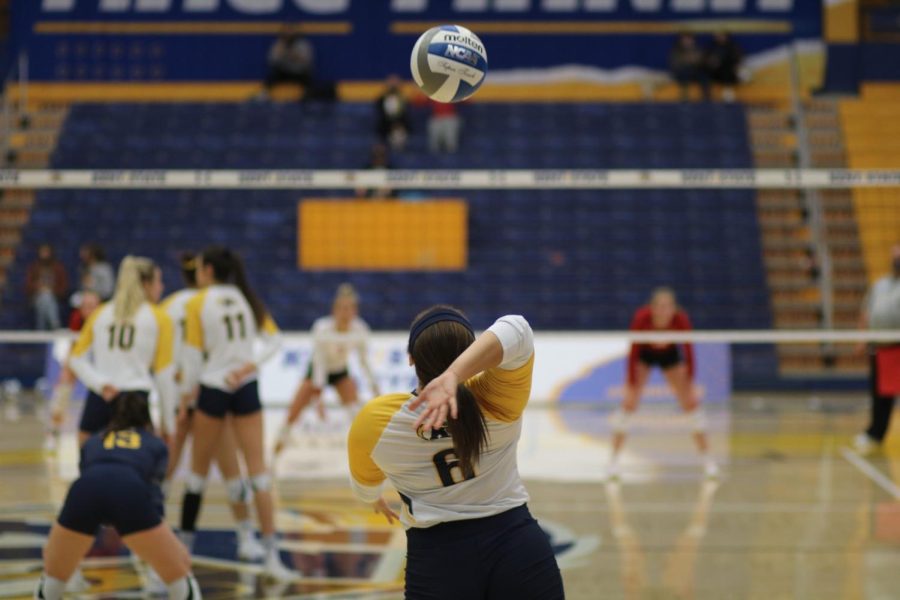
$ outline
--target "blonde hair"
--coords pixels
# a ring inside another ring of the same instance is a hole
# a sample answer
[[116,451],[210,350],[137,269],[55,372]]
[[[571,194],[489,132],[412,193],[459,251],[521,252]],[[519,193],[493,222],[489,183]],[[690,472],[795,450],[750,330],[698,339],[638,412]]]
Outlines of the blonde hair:
[[359,297],[354,286],[349,283],[342,283],[337,288],[334,299],[334,303],[342,299],[347,299],[351,300],[355,303],[359,303]]
[[114,316],[117,321],[127,321],[131,319],[140,307],[147,299],[144,284],[152,281],[157,267],[151,259],[129,255],[124,258],[120,264],[115,291],[113,298]]

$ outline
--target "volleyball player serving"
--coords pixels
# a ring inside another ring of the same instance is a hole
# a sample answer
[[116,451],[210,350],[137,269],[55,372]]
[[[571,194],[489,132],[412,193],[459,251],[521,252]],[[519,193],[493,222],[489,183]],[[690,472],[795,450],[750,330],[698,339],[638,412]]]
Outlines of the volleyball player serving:
[[[619,457],[627,435],[630,419],[638,407],[641,395],[653,367],[659,367],[678,400],[682,409],[690,418],[695,442],[703,460],[704,471],[707,477],[718,476],[718,466],[708,453],[707,420],[705,412],[701,406],[693,382],[694,362],[692,345],[688,343],[680,344],[654,342],[632,344],[628,359],[625,392],[621,407],[613,413],[611,421],[613,431],[612,454],[608,474],[611,479],[620,475]],[[688,331],[692,329],[687,313],[677,306],[675,295],[671,289],[662,287],[654,291],[649,305],[640,308],[636,311],[630,327],[631,331]]]
[[291,428],[306,407],[316,400],[327,385],[335,388],[344,407],[352,412],[354,417],[359,402],[357,384],[348,372],[349,351],[356,350],[361,367],[366,375],[374,395],[379,395],[378,386],[368,361],[368,347],[369,327],[359,316],[359,297],[351,284],[343,284],[338,287],[333,303],[331,315],[316,320],[312,329],[313,351],[309,369],[294,397],[276,443],[275,454],[279,454],[288,443]]
[[382,484],[387,478],[400,493],[403,503],[400,519],[407,531],[406,599],[454,599],[470,598],[555,600],[564,597],[561,576],[548,538],[527,510],[528,495],[517,471],[516,450],[522,427],[522,415],[530,394],[534,359],[532,328],[522,316],[502,316],[477,340],[467,317],[452,307],[436,306],[420,314],[411,327],[408,350],[419,381],[416,392],[384,395],[369,402],[355,418],[348,441],[352,488],[357,496],[392,521],[397,517],[382,497]]

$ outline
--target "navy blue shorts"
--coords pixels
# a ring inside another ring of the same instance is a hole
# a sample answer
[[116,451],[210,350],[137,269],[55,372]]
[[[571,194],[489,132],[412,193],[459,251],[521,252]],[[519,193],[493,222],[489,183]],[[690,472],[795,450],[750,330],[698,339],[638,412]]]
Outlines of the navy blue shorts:
[[531,516],[528,507],[524,505],[491,517],[446,523],[423,529],[411,528],[407,530],[407,556],[405,598],[409,600],[455,600],[473,598],[489,600],[560,600],[564,598],[563,582],[548,536]]
[[[118,396],[109,402],[104,401],[102,397],[93,392],[90,392],[85,402],[79,426],[79,430],[87,433],[94,434],[106,428],[111,420],[113,403],[117,402]],[[142,394],[146,400],[150,395],[147,391],[138,390],[130,393]]]
[[154,528],[162,522],[159,506],[152,485],[142,480],[132,467],[124,465],[104,464],[89,467],[81,477],[74,482],[70,488],[58,519],[59,524],[68,529],[91,536],[95,535],[100,525],[109,525],[115,528],[120,535],[124,536]]
[[[332,386],[336,385],[349,376],[349,371],[346,369],[343,370],[327,374],[327,385]],[[313,376],[313,367],[310,363],[305,379],[312,380]]]
[[250,415],[262,409],[258,391],[258,384],[255,379],[233,392],[229,392],[204,386],[200,387],[196,408],[209,416],[217,418],[224,418],[227,412],[237,415]]
[[657,366],[664,370],[674,367],[684,362],[681,352],[678,346],[673,345],[663,349],[643,348],[639,351],[639,361],[650,367]]

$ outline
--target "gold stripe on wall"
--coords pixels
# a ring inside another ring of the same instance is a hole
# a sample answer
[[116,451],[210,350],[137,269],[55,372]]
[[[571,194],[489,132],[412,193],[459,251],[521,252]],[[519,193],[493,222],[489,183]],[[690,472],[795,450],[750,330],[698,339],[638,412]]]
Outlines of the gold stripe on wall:
[[[745,20],[716,20],[714,21],[599,21],[593,22],[573,21],[494,21],[464,22],[460,24],[479,34],[520,35],[574,35],[597,34],[674,34],[684,31],[704,33],[725,30],[734,33],[778,34],[792,33],[792,25],[789,21]],[[397,35],[418,35],[430,28],[442,25],[444,23],[421,21],[394,21],[390,27],[390,33]]]
[[[285,23],[272,21],[258,22],[201,21],[195,22],[144,22],[110,21],[79,22],[74,21],[43,21],[35,23],[34,32],[41,34],[142,35],[208,35],[219,34],[242,35],[277,34],[284,29]],[[332,21],[330,22],[307,22],[294,25],[301,32],[310,35],[346,35],[352,33],[353,25],[350,21]]]

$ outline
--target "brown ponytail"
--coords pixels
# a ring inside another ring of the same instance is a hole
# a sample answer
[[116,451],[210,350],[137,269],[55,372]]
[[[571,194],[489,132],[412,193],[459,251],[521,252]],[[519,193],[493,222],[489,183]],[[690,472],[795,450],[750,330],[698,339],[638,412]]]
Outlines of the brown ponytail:
[[[475,339],[471,331],[461,323],[450,321],[440,321],[425,328],[417,337],[410,352],[419,382],[422,387],[443,373],[463,351],[471,345]],[[474,477],[474,468],[488,441],[487,425],[475,396],[463,383],[457,386],[457,398],[458,417],[447,421],[447,429],[453,441],[454,448],[463,476],[467,479]]]
[[153,426],[147,398],[142,394],[135,392],[123,392],[114,399],[111,406],[112,415],[107,430],[112,431],[117,431],[134,428],[152,430]]
[[257,326],[261,327],[267,315],[267,310],[262,302],[250,286],[247,280],[243,262],[238,254],[224,247],[215,246],[206,249],[202,255],[202,263],[211,265],[213,270],[213,278],[220,283],[230,283],[238,287],[250,306],[253,313]]

